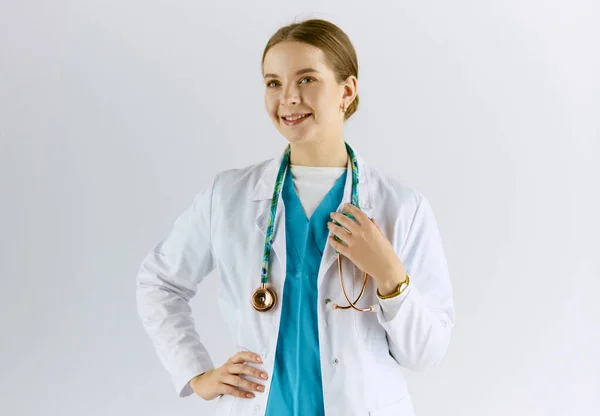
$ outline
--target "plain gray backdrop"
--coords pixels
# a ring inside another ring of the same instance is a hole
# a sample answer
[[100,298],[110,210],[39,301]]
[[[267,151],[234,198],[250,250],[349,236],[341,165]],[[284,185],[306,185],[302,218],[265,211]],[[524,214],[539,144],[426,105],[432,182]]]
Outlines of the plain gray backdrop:
[[[432,203],[444,242],[454,289],[457,318],[450,349],[442,365],[424,373],[406,373],[418,415],[502,416],[600,415],[599,218],[600,17],[598,1],[417,1],[261,2],[150,1],[132,0],[54,1],[0,0],[0,415],[34,415],[211,415],[215,404],[195,396],[179,400],[135,314],[135,275],[146,252],[167,234],[175,219],[219,170],[245,166],[279,155],[287,144],[264,111],[260,59],[267,40],[280,26],[306,18],[325,18],[342,27],[355,45],[359,59],[359,110],[346,125],[346,138],[378,169],[423,192]],[[217,272],[207,278],[193,304],[197,327],[217,366],[222,364],[235,347],[216,308]]]

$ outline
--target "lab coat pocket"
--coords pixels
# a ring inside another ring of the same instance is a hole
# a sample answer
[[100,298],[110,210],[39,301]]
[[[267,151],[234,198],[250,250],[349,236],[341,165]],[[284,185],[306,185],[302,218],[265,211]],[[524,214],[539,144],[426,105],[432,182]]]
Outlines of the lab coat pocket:
[[405,397],[400,400],[384,406],[374,410],[369,411],[369,416],[415,416],[414,409],[410,397]]

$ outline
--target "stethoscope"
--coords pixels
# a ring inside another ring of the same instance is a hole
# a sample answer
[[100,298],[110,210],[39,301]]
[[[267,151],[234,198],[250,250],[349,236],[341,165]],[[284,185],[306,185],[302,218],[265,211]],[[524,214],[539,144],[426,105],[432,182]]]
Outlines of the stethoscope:
[[[254,309],[259,312],[266,312],[271,310],[277,303],[277,296],[273,288],[267,287],[268,280],[269,260],[273,240],[274,228],[274,221],[276,213],[278,201],[281,193],[284,178],[289,166],[291,147],[289,144],[283,157],[278,173],[274,189],[273,196],[270,208],[270,216],[266,235],[262,269],[261,274],[261,286],[252,293],[251,302]],[[338,272],[343,293],[349,305],[343,306],[333,303],[329,306],[333,309],[349,309],[351,308],[360,312],[375,312],[375,304],[365,308],[361,308],[356,305],[363,295],[365,290],[368,278],[368,274],[364,271],[363,285],[359,295],[353,303],[347,295],[343,279],[342,269],[341,254],[336,250],[338,265]],[[358,191],[359,175],[357,159],[351,147],[346,142],[345,144],[348,154],[351,160],[352,174],[352,182],[351,203],[359,209],[359,204]],[[353,215],[346,212],[342,213],[353,220]],[[339,238],[335,236],[336,241],[341,242]]]

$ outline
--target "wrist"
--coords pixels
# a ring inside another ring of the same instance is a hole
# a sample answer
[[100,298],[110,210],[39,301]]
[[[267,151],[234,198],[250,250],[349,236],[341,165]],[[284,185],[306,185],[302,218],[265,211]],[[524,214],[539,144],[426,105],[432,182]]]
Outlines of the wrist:
[[381,296],[387,296],[393,293],[397,290],[398,286],[398,285],[402,283],[399,281],[395,283],[389,283],[383,284],[380,286],[378,286],[378,291]]
[[189,382],[190,386],[201,380],[204,376],[208,374],[211,370],[209,370],[205,372],[197,375],[192,378]]
[[383,279],[378,282],[377,287],[378,291],[381,296],[386,296],[391,294],[397,291],[398,287],[402,285],[407,282],[408,277],[404,267],[401,266],[396,268],[388,275],[387,279]]
[[410,283],[410,279],[408,275],[405,273],[405,278],[402,282],[398,284],[394,290],[389,292],[388,294],[382,294],[379,289],[378,287],[377,291],[377,296],[381,299],[389,299],[394,298],[400,295],[406,290]]
[[407,277],[407,274],[403,266],[401,265],[395,265],[391,267],[385,277],[378,279],[377,286],[379,291],[382,295],[386,295],[395,291],[399,285],[405,282]]

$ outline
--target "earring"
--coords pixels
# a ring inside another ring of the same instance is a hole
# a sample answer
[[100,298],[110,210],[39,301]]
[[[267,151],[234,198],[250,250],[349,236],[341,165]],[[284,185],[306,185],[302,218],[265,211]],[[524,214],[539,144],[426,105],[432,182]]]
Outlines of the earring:
[[343,102],[340,106],[340,110],[345,113],[346,111],[345,105]]

